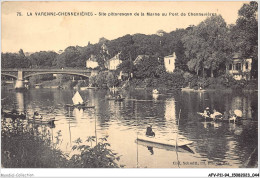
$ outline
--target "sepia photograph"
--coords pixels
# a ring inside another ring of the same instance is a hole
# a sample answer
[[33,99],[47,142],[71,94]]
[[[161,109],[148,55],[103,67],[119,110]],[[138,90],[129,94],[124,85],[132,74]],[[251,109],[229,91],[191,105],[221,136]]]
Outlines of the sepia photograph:
[[[172,168],[168,171],[180,170],[184,172],[191,168],[207,170],[211,173],[202,175],[208,177],[259,177],[258,164],[258,1],[252,1],[141,1],[134,2],[128,1],[100,2],[86,1],[1,1],[1,171],[1,177],[37,177],[50,174],[45,168],[62,168],[63,172],[77,170],[63,168],[87,168],[82,170],[89,170],[94,167],[97,173],[103,168],[114,168],[140,170],[154,170],[151,168]],[[217,172],[223,168],[234,168],[239,171]],[[9,168],[23,168],[14,174]],[[254,172],[244,169],[240,168],[253,168]],[[39,173],[38,169],[46,170]],[[26,169],[26,174],[20,171]],[[38,168],[31,172],[31,168]]]

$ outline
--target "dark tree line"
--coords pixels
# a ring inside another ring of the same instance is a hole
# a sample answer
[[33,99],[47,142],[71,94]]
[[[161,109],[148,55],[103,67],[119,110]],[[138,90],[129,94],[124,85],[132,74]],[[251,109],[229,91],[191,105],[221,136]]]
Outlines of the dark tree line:
[[[251,2],[244,4],[238,12],[239,17],[234,25],[228,26],[225,21],[220,15],[207,18],[207,19],[196,26],[191,26],[185,29],[178,29],[169,33],[163,32],[162,35],[146,35],[142,34],[126,35],[113,40],[108,40],[103,37],[95,44],[89,44],[83,47],[77,46],[69,46],[61,54],[51,51],[44,51],[38,52],[25,56],[23,50],[20,50],[19,53],[2,53],[1,58],[2,68],[47,68],[45,67],[62,68],[71,67],[82,68],[86,68],[86,61],[91,55],[95,56],[101,68],[104,67],[104,62],[119,53],[123,61],[121,68],[130,73],[129,69],[134,70],[137,76],[156,76],[156,71],[162,70],[162,65],[163,57],[171,54],[175,51],[177,58],[175,66],[183,71],[187,71],[197,76],[210,77],[220,76],[225,72],[226,64],[230,63],[234,53],[239,52],[242,58],[253,57],[253,75],[257,77],[257,70],[258,26],[257,15],[258,3],[254,1]],[[149,55],[150,57],[146,62],[134,68],[132,63],[138,55]]]

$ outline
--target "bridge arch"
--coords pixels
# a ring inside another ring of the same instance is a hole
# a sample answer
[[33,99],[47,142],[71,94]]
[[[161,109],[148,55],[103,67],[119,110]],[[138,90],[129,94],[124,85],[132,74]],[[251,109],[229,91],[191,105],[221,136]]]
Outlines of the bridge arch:
[[13,78],[17,80],[17,76],[9,74],[3,73],[1,73],[1,75],[6,76],[12,77]]
[[26,75],[24,75],[24,79],[28,78],[29,77],[37,75],[52,74],[66,74],[71,75],[82,76],[88,78],[91,76],[89,75],[83,74],[71,72],[37,72],[39,73],[34,73]]

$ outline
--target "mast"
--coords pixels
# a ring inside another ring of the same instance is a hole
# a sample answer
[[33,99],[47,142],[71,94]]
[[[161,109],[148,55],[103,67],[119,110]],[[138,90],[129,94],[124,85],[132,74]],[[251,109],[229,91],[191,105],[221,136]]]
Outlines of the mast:
[[181,112],[181,108],[179,114],[179,115],[177,123],[177,127],[176,138],[176,146],[175,144],[176,149],[176,153],[178,165],[179,169],[180,167],[180,163],[178,157],[178,135],[179,125],[179,121]]
[[136,141],[137,155],[137,168],[139,168],[138,154],[138,123],[137,110],[137,104],[136,103],[137,103],[135,99],[134,103],[135,102],[135,112],[136,122],[137,120],[136,125],[136,133],[137,133],[136,137]]

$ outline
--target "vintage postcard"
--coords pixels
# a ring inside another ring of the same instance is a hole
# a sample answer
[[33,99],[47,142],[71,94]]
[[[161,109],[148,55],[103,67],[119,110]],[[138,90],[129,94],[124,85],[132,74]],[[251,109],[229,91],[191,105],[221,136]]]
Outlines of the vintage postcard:
[[[167,176],[176,177],[180,176],[225,177],[259,177],[258,164],[258,1],[159,1],[124,1],[108,2],[80,1],[76,2],[62,1],[2,1],[1,8],[1,177],[42,177],[57,176],[62,177],[71,176],[75,177],[86,176],[109,176],[111,169],[100,168],[115,168],[113,174],[124,176]],[[166,170],[149,168],[172,168]]]

